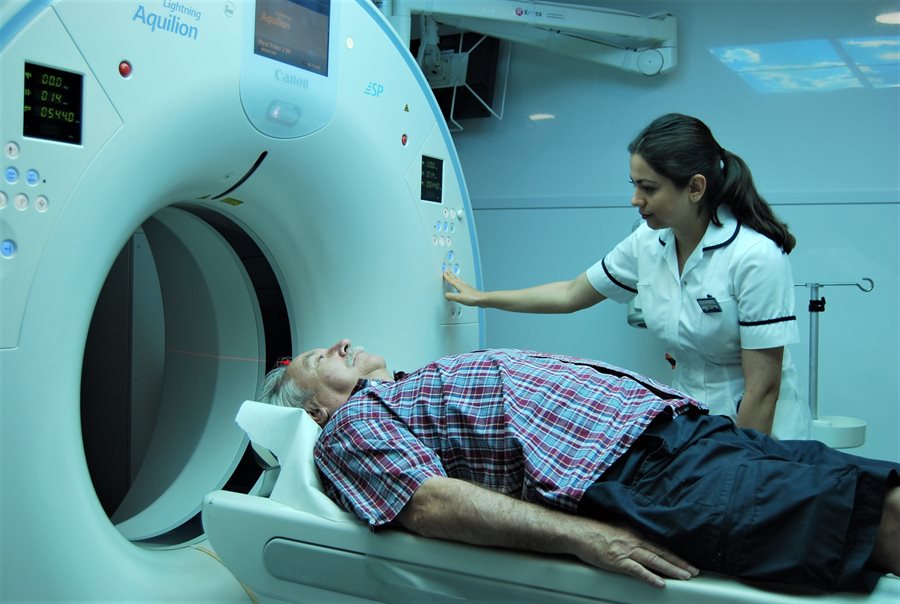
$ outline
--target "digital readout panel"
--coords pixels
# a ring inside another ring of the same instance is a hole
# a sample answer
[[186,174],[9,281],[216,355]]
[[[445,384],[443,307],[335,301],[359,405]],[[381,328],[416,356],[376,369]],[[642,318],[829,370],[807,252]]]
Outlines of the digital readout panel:
[[270,58],[324,76],[328,76],[328,57],[330,0],[256,0],[256,19],[254,52],[258,55]]
[[23,136],[78,145],[82,143],[83,75],[62,70],[26,62],[24,70]]
[[443,160],[423,155],[421,166],[421,200],[442,203]]

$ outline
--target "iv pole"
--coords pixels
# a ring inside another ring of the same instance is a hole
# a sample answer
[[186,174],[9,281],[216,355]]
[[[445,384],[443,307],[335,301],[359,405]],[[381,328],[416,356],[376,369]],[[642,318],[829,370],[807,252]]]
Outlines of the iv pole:
[[819,314],[825,311],[825,296],[819,298],[819,289],[823,287],[844,286],[855,286],[865,293],[871,292],[875,285],[872,279],[865,277],[858,283],[810,283],[800,284],[796,286],[809,288],[810,294],[809,308],[810,316],[809,363],[809,403],[812,419],[818,421],[818,367],[819,329]]

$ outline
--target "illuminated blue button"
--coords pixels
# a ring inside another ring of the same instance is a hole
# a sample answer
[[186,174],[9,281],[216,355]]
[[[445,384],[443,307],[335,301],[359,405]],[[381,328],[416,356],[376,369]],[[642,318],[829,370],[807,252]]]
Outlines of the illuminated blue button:
[[452,250],[447,252],[446,258],[448,262],[452,262],[454,260],[455,256],[454,252]]
[[460,271],[460,265],[458,264],[454,264],[452,270],[453,274],[458,275],[459,275]]
[[0,242],[0,257],[8,259],[12,258],[16,254],[17,248],[16,244],[13,240],[7,239]]
[[7,167],[5,171],[5,179],[7,183],[11,184],[15,184],[19,178],[19,174],[18,170],[14,167]]
[[40,177],[38,172],[33,169],[29,169],[26,173],[25,179],[28,185],[33,186],[37,185]]

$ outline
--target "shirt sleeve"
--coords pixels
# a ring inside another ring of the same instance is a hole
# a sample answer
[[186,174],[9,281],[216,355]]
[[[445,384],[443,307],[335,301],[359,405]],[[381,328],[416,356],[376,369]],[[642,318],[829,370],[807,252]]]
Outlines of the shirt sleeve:
[[431,476],[447,476],[438,456],[411,433],[404,424],[385,410],[376,417],[361,417],[349,418],[345,413],[334,426],[328,425],[316,445],[315,457],[327,494],[342,506],[373,526],[380,526],[392,521],[408,502],[419,487]]
[[741,347],[747,349],[759,349],[783,346],[799,342],[799,334],[795,312],[794,280],[788,256],[773,241],[762,237],[744,253],[738,262],[735,273],[735,294],[737,298]]
[[586,276],[594,289],[608,298],[621,303],[627,303],[637,294],[639,234],[642,228],[647,228],[644,224],[638,229],[621,242],[602,259],[586,270]]

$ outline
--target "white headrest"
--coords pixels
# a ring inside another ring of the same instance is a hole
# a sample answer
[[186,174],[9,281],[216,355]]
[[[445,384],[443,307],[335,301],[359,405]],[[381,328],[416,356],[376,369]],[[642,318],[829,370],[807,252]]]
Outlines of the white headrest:
[[281,471],[271,494],[270,499],[327,519],[342,520],[355,517],[340,508],[324,494],[313,456],[313,448],[321,429],[303,409],[281,407],[247,400],[243,403],[236,418],[236,422],[247,434],[252,443],[270,451],[277,457]]

